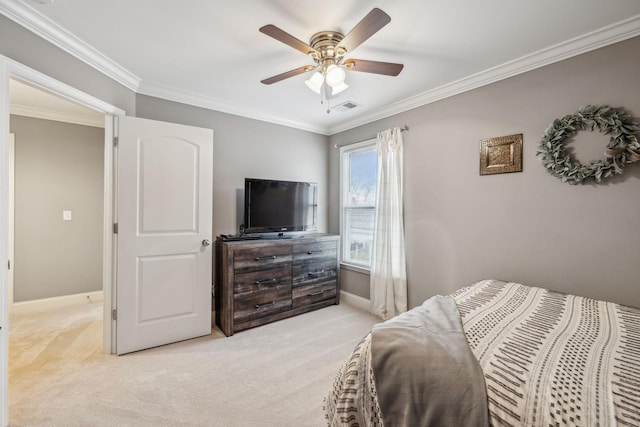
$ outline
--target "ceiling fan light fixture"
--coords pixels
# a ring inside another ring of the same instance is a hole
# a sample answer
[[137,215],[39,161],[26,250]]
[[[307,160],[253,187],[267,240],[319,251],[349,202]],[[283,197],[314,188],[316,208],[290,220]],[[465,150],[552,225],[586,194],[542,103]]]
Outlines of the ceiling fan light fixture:
[[328,85],[332,87],[332,88],[344,84],[345,76],[346,78],[345,72],[342,68],[332,63],[327,69],[325,78]]
[[305,81],[305,83],[309,89],[318,94],[322,93],[321,92],[321,90],[324,80],[324,78],[322,74],[316,71],[309,79]]
[[348,88],[349,86],[345,83],[344,82],[338,85],[332,86],[332,95],[336,95],[342,92]]

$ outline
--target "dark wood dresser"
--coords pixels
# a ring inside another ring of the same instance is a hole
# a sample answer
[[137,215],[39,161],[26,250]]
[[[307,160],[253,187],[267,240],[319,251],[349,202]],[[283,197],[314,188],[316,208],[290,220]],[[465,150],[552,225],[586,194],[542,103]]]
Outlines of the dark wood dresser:
[[216,245],[215,314],[217,324],[226,336],[231,336],[236,332],[339,303],[339,235],[313,234],[291,238],[226,241],[218,239]]

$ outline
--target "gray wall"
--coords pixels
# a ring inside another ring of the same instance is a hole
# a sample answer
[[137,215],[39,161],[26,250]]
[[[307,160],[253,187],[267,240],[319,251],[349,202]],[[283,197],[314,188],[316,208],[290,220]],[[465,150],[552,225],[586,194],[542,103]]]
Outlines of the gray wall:
[[[640,119],[640,86],[637,79],[640,66],[640,37],[626,41],[348,131],[331,137],[331,144],[361,139],[390,127],[408,125],[411,131],[403,133],[405,145],[405,214],[409,304],[414,307],[433,294],[445,294],[480,279],[499,278],[632,305],[640,306],[640,164],[627,165],[623,176],[596,185],[570,186],[547,174],[535,156],[538,141],[553,120],[576,111],[580,106],[588,104],[621,106]],[[503,136],[522,132],[524,137],[523,172],[479,177],[479,140],[486,138]],[[570,145],[583,163],[602,157],[608,137],[598,133],[580,132]],[[339,232],[339,161],[338,150],[329,149],[331,182],[329,231]],[[343,276],[342,288],[368,298],[368,276],[351,272]]]
[[[96,291],[102,290],[102,253],[104,129],[12,115],[10,119],[11,132],[15,134],[15,219],[14,298],[16,302]],[[63,221],[62,210],[72,210],[72,221]]]
[[319,231],[326,231],[328,226],[328,170],[327,136],[325,136],[286,127],[136,94],[10,20],[0,14],[0,53],[107,102],[126,111],[128,115],[210,128],[214,130],[214,212],[213,235],[236,232],[241,221],[244,177],[257,177],[313,181],[319,184]]
[[236,233],[241,222],[245,177],[308,181],[318,183],[318,220],[320,232],[326,232],[328,227],[328,156],[327,145],[328,137],[308,132],[273,124],[142,95],[138,95],[136,108],[138,117],[210,128],[214,130],[213,209],[213,235]]
[[[607,104],[623,106],[640,116],[640,88],[636,77],[640,62],[640,40],[636,38],[592,52],[327,138],[315,134],[135,94],[0,15],[0,53],[69,84],[140,117],[214,128],[214,234],[235,232],[238,225],[238,197],[244,175],[314,180],[320,184],[320,225],[335,233],[339,231],[338,151],[330,148],[333,144],[370,137],[382,129],[407,124],[412,129],[405,135],[406,177],[405,211],[407,228],[409,303],[414,306],[433,294],[449,292],[475,280],[492,276],[579,294],[639,305],[640,235],[639,165],[630,165],[623,176],[601,185],[568,186],[547,174],[535,158],[536,142],[553,119],[574,112],[582,104]],[[524,133],[524,173],[479,177],[478,172],[479,140],[508,134]],[[606,141],[579,134],[579,159],[599,158]],[[368,298],[367,277],[351,271],[343,276],[343,288]]]

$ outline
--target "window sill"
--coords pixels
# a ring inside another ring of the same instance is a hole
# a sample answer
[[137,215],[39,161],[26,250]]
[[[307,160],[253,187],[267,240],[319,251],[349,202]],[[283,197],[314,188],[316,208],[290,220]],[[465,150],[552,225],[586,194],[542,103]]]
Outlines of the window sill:
[[359,266],[342,262],[340,264],[340,268],[364,274],[370,275],[370,268]]

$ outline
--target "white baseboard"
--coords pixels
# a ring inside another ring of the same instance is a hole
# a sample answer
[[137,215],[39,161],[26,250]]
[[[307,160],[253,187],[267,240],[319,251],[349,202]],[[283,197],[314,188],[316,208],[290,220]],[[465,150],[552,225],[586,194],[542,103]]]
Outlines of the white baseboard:
[[340,293],[340,302],[344,303],[362,310],[370,312],[370,300],[360,296],[341,290]]
[[43,311],[56,308],[104,301],[103,291],[97,291],[95,292],[84,293],[48,298],[14,303],[11,307],[11,311],[15,313],[25,313]]

